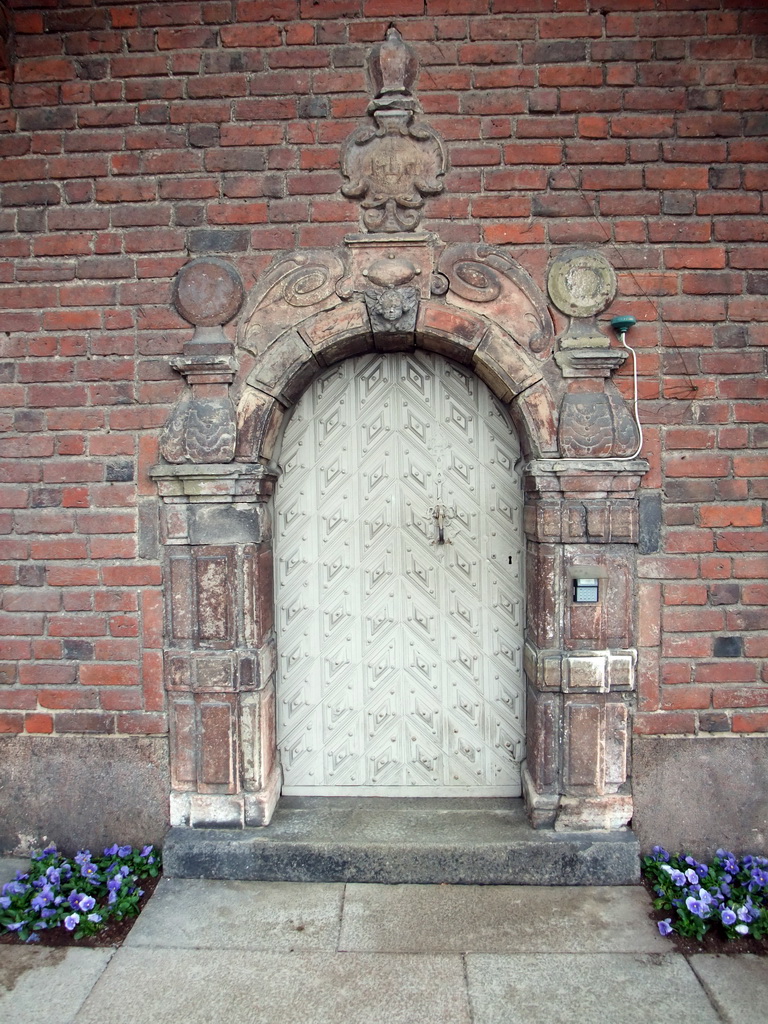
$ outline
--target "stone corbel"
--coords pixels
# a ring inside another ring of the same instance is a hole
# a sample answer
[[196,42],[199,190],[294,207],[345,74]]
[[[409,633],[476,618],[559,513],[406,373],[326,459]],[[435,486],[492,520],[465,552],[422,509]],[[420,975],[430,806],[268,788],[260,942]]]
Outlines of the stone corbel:
[[185,344],[182,356],[171,359],[171,366],[184,376],[190,388],[177,403],[164,429],[160,444],[161,455],[170,464],[228,463],[234,459],[236,444],[236,413],[228,391],[237,371],[233,346],[221,328],[239,312],[243,299],[243,286],[238,274],[229,264],[214,258],[201,258],[188,264],[179,272],[174,286],[173,299],[177,311],[189,322],[195,325],[194,336]]

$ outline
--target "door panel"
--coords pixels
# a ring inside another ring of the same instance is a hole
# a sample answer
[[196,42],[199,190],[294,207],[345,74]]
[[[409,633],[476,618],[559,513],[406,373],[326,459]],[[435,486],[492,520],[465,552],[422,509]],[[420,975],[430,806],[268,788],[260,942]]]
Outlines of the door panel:
[[[519,452],[516,436],[490,391],[469,371],[430,353],[395,353],[350,360],[329,370],[306,391],[286,430],[275,520],[278,651],[278,739],[287,793],[351,795],[519,795],[524,732],[522,531],[521,486],[515,467]],[[438,505],[443,509],[444,543],[439,540]]]

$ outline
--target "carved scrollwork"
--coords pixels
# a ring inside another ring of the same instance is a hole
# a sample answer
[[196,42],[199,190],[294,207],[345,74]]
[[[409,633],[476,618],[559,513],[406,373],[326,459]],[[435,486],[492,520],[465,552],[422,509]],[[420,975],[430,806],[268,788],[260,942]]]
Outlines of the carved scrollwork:
[[451,283],[454,292],[466,300],[474,302],[491,302],[501,294],[502,286],[499,276],[489,267],[473,261],[464,260],[457,262],[454,266],[454,277]]
[[474,309],[497,321],[516,342],[542,358],[549,356],[554,338],[552,322],[544,297],[528,274],[501,249],[482,245],[458,245],[447,248],[440,258],[437,268],[449,281],[447,301],[467,309]]
[[306,250],[294,252],[273,264],[259,279],[248,304],[240,340],[240,346],[257,355],[261,353],[288,327],[297,324],[311,314],[333,307],[340,301],[335,289],[345,270],[341,257],[331,250]]
[[497,321],[517,342],[542,359],[550,354],[554,336],[552,321],[543,296],[529,275],[502,250],[486,245],[461,244],[447,247],[439,262],[438,271],[446,276],[449,282],[447,301],[464,308],[473,309]]

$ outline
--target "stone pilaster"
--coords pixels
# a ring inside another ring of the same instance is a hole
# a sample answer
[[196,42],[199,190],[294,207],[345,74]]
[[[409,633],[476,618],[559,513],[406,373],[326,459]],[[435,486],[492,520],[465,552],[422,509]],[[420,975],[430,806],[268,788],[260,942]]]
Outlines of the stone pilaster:
[[281,780],[275,745],[275,645],[273,618],[271,526],[267,503],[272,493],[275,476],[260,466],[216,465],[157,466],[153,473],[162,499],[161,532],[165,547],[166,617],[165,684],[169,699],[172,777],[171,824],[201,827],[238,827],[267,824],[279,796]]
[[[523,773],[526,804],[532,825],[563,830],[614,829],[627,825],[632,815],[629,754],[629,738],[635,686],[634,565],[638,517],[636,491],[647,464],[641,460],[558,460],[535,460],[526,466],[526,532],[529,545],[528,573],[539,585],[530,591],[525,665],[528,701],[527,758]],[[575,582],[583,578],[597,581],[593,601],[579,602]]]

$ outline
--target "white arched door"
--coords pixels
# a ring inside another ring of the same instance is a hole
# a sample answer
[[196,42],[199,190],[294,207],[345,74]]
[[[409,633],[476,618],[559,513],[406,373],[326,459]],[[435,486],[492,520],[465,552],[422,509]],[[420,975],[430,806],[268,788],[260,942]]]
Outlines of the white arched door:
[[410,796],[519,795],[524,732],[522,491],[515,465],[519,455],[517,438],[497,400],[471,371],[428,352],[373,354],[338,364],[317,379],[302,397],[285,431],[275,517],[278,672],[278,740],[286,794]]

